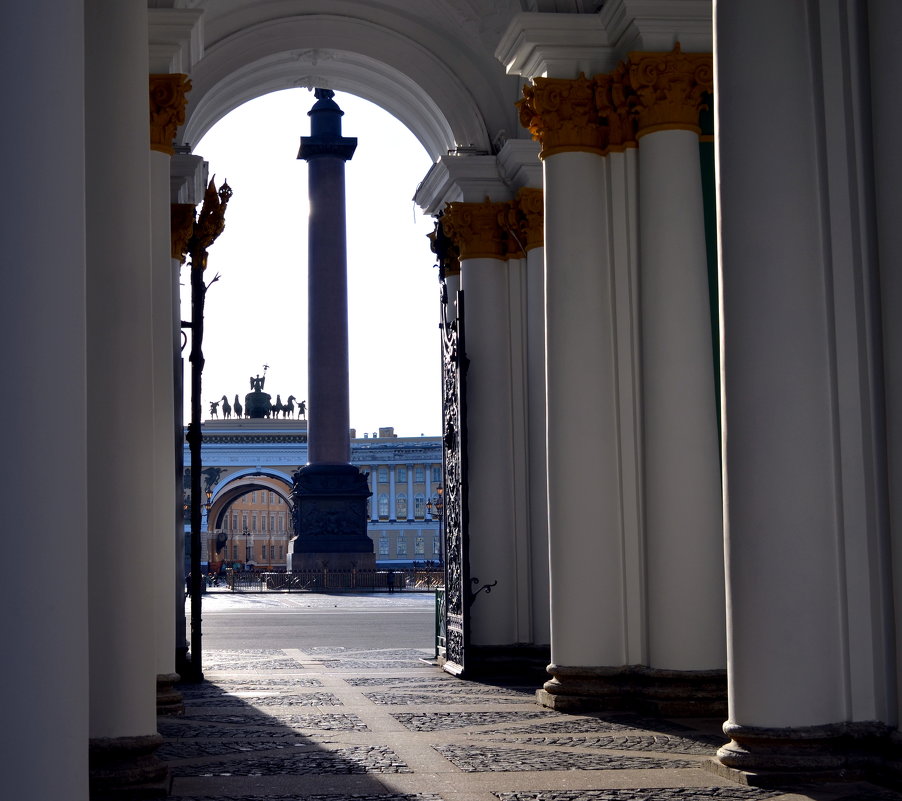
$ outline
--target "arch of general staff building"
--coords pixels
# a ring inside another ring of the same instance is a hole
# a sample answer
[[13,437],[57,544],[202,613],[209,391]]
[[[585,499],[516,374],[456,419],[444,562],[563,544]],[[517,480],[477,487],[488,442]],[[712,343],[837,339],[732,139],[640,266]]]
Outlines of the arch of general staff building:
[[[326,86],[372,99],[407,123],[435,160],[413,195],[425,214],[443,214],[436,236],[448,294],[447,322],[465,328],[467,451],[468,570],[493,591],[465,597],[471,666],[489,649],[516,660],[520,651],[550,646],[549,678],[537,698],[556,709],[589,709],[621,704],[653,710],[723,714],[730,741],[716,756],[724,770],[760,772],[897,770],[902,596],[902,299],[899,152],[902,6],[894,0],[735,3],[694,0],[436,0],[332,3],[325,0],[37,0],[3,7],[7,99],[17,123],[3,128],[6,191],[16,210],[0,219],[7,264],[0,304],[3,364],[39,425],[8,425],[3,436],[8,525],[68,559],[53,585],[66,604],[36,604],[4,620],[8,718],[16,724],[4,786],[18,799],[148,796],[165,788],[166,770],[157,758],[155,679],[172,681],[180,591],[173,571],[124,571],[139,546],[153,564],[177,564],[181,479],[174,474],[175,283],[207,174],[202,155],[183,151],[218,119],[249,97],[289,86]],[[31,597],[30,577],[23,571],[5,582],[14,597]],[[46,453],[65,480],[46,493]],[[713,138],[702,115],[713,110]]]

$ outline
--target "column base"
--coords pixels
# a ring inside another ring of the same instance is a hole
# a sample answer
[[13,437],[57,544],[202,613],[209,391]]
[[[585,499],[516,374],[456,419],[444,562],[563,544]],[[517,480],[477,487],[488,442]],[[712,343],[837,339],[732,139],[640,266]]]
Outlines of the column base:
[[181,680],[181,676],[177,673],[157,674],[157,716],[171,716],[184,714],[185,709],[183,695],[173,686]]
[[346,572],[356,570],[362,573],[366,571],[371,572],[375,570],[375,557],[373,553],[326,551],[327,552],[289,553],[289,572],[310,572],[327,570],[331,572]]
[[147,799],[163,799],[167,797],[171,782],[168,767],[154,754],[164,740],[159,734],[141,736],[112,738],[92,738],[89,743],[89,777],[91,801],[143,801]]
[[576,667],[551,664],[546,669],[553,677],[536,693],[537,703],[555,710],[565,712],[628,711],[670,717],[724,717],[727,713],[727,679],[725,670],[695,671],[674,671],[651,668],[639,665],[616,667]]
[[772,728],[743,726],[727,721],[722,728],[731,741],[720,749],[708,767],[719,774],[747,785],[765,787],[801,782],[845,781],[882,771],[890,751],[889,727],[879,722],[840,723],[806,727]]

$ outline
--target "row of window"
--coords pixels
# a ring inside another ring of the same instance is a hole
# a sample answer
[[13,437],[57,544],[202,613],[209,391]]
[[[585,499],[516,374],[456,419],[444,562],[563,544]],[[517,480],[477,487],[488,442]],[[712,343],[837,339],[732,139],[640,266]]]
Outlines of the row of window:
[[285,532],[286,512],[268,515],[264,513],[250,512],[252,513],[241,513],[240,518],[241,525],[239,527],[239,515],[236,511],[230,515],[226,514],[223,519],[223,531],[239,533],[246,530],[252,532]]
[[[408,503],[407,496],[403,493],[399,493],[395,499],[395,515],[390,519],[408,519]],[[389,519],[390,515],[390,509],[389,496],[384,493],[380,493],[377,499],[377,511],[380,519]],[[413,514],[414,518],[421,519],[425,518],[426,508],[426,500],[425,496],[421,494],[417,494],[414,499],[414,507]],[[371,516],[370,508],[367,513]]]
[[247,493],[234,501],[234,504],[264,504],[283,505],[285,501],[276,493],[271,491],[261,490]]
[[[398,535],[395,544],[395,555],[399,557],[408,556],[408,540],[402,535]],[[381,556],[386,556],[390,554],[390,540],[387,532],[382,532],[378,544],[378,554]],[[416,536],[414,543],[414,555],[419,556],[425,556],[425,538],[421,536]],[[433,555],[437,557],[440,553],[440,546],[439,537],[433,538]]]
[[[270,561],[283,561],[285,557],[284,550],[284,545],[271,545],[261,544],[258,549],[250,545],[244,545],[244,561],[248,561],[257,560],[265,562]],[[231,558],[236,562],[239,558],[239,545],[233,543]],[[254,554],[259,553],[259,558]],[[268,550],[268,560],[267,557],[267,548]]]
[[[395,483],[406,483],[408,480],[408,472],[406,466],[395,466]],[[421,465],[417,465],[413,471],[413,479],[414,483],[425,483],[425,467]],[[389,483],[389,468],[384,466],[378,467],[376,479],[378,483]],[[433,466],[430,469],[431,481],[434,485],[442,482],[442,470],[441,466]]]

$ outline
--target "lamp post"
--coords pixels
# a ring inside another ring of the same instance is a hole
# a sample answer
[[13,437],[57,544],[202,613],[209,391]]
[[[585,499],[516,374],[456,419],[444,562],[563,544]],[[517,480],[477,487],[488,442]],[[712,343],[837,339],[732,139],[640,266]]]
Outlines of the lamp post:
[[248,538],[252,535],[245,525],[242,533],[245,538],[245,550],[244,569],[247,570],[247,565],[251,560],[250,542]]

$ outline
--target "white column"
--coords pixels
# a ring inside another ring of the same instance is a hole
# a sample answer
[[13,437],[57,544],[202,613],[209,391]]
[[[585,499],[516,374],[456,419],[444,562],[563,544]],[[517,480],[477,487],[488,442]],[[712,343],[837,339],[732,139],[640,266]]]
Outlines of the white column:
[[[552,664],[559,667],[622,666],[626,661],[626,624],[631,611],[624,606],[623,556],[616,451],[611,445],[617,439],[611,281],[606,224],[605,160],[593,152],[562,152],[545,158],[545,251],[548,499],[551,589]],[[587,610],[592,610],[591,625],[587,625]]]
[[396,499],[396,492],[395,488],[396,482],[396,465],[392,463],[388,466],[389,480],[389,520],[397,520]]
[[[772,0],[755,5],[721,3],[717,8],[718,154],[723,337],[730,717],[725,729],[735,741],[719,753],[724,764],[748,768],[799,767],[836,765],[839,758],[812,747],[845,732],[856,721],[888,720],[894,664],[883,656],[891,615],[886,589],[884,469],[881,458],[882,385],[876,363],[873,293],[877,283],[868,240],[872,232],[869,195],[862,121],[848,105],[847,82],[862,92],[868,61],[845,47],[862,34],[860,13],[838,21],[830,4],[819,5],[814,20],[809,8]],[[766,37],[768,56],[752,76],[746,67]],[[773,121],[780,120],[781,136],[773,137]]]
[[678,670],[722,669],[726,666],[723,573],[723,546],[718,428],[699,154],[698,134],[690,130],[661,130],[639,138],[639,194],[643,403],[644,411],[648,635],[648,663],[651,667]]
[[[130,750],[139,743],[152,744],[156,736],[154,633],[146,624],[153,619],[153,569],[134,569],[135,556],[154,541],[154,401],[151,297],[147,31],[146,6],[139,0],[90,0],[86,4],[86,109],[87,239],[88,503],[90,584],[90,733],[95,746],[123,743]],[[158,775],[142,775],[138,781],[159,779]]]
[[[59,555],[63,561],[46,572],[54,577],[52,592],[36,587],[34,571],[14,569],[4,579],[4,685],[9,688],[3,705],[8,728],[4,741],[4,795],[24,801],[88,797],[88,719],[87,452],[86,417],[84,203],[84,7],[79,0],[37,0],[26,4],[5,4],[0,14],[5,35],[0,60],[5,75],[20,75],[27,63],[27,80],[9,80],[5,94],[15,122],[3,126],[0,141],[5,154],[4,179],[8,210],[0,218],[4,265],[0,310],[0,347],[6,376],[5,424],[0,440],[4,457],[0,484],[7,532],[17,532],[39,561],[42,555]],[[52,453],[52,471],[48,473],[47,453]],[[27,399],[28,414],[23,414],[22,399]]]
[[538,644],[550,643],[551,631],[549,594],[550,590],[547,495],[548,487],[546,433],[545,334],[544,247],[535,247],[528,250],[525,266],[526,300],[526,385],[528,456],[528,504],[531,562],[531,575],[534,642]]
[[[897,102],[895,88],[902,79],[902,65],[898,57],[897,31],[902,30],[902,5],[892,0],[873,0],[868,5],[871,72],[874,161],[880,166],[875,175],[876,216],[878,236],[878,257],[881,265],[893,265],[902,249],[902,200],[898,188],[902,183],[902,154],[898,146],[898,133],[902,128],[902,106]],[[882,314],[887,438],[889,502],[892,525],[894,595],[896,610],[902,609],[902,349],[902,271],[895,269],[881,270],[880,283]],[[902,664],[902,615],[897,614],[895,626],[896,665]],[[895,724],[902,718],[902,694],[897,694]]]
[[509,645],[520,641],[517,628],[516,547],[513,513],[510,361],[507,264],[499,258],[469,258],[461,260],[461,287],[465,294],[466,351],[470,361],[467,376],[467,414],[470,575],[479,580],[475,588],[498,581],[490,593],[481,592],[477,597],[471,617],[471,642],[475,645]]
[[153,469],[155,480],[153,562],[162,569],[154,569],[154,590],[155,660],[157,673],[161,677],[175,673],[176,631],[176,582],[175,571],[161,568],[165,565],[174,565],[176,560],[175,511],[176,507],[175,440],[175,416],[173,298],[173,285],[179,283],[171,255],[170,216],[170,157],[165,153],[150,151],[151,177],[152,285],[153,337],[153,376],[154,386],[153,409],[154,436]]

